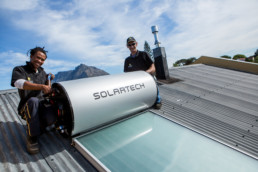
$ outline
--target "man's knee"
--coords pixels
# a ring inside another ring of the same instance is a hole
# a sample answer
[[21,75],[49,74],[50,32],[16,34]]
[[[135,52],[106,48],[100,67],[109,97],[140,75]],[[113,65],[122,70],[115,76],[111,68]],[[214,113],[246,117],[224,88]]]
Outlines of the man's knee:
[[39,99],[35,97],[30,97],[32,98],[29,98],[26,104],[27,107],[25,107],[25,112],[30,119],[32,119],[37,118],[38,120],[38,115],[39,103],[40,103]]
[[27,102],[28,106],[33,107],[31,106],[35,107],[38,107],[39,105],[39,99],[35,97],[30,97],[32,98],[29,98]]

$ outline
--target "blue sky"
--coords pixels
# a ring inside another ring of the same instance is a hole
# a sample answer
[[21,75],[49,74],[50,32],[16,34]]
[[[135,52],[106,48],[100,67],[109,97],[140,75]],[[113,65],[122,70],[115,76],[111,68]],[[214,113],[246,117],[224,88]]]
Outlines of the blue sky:
[[232,56],[239,53],[248,56],[253,55],[258,46],[258,0],[137,0],[133,1],[129,0],[44,0],[0,0],[0,90],[6,89],[10,89],[10,80],[13,67],[19,65],[23,65],[29,58],[26,54],[28,50],[37,46],[44,46],[48,52],[48,58],[43,66],[47,72],[51,72],[55,74],[59,71],[71,70],[82,63],[91,66],[95,66],[112,74],[118,73],[122,73],[124,60],[129,54],[128,50],[125,43],[127,37],[134,36],[137,40],[139,44],[138,49],[143,50],[144,40],[150,44],[151,48],[155,48],[154,43],[154,38],[151,32],[151,26],[158,25],[160,42],[166,49],[168,63],[169,69],[175,61],[183,58],[196,57],[203,55],[218,57],[222,55],[228,55]]

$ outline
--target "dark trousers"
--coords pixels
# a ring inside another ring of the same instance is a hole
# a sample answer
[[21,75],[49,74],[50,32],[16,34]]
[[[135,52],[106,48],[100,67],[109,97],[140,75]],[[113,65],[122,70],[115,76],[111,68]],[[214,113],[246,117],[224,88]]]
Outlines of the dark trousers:
[[27,123],[27,134],[30,136],[35,137],[33,136],[38,136],[43,133],[45,128],[50,125],[54,124],[56,120],[56,114],[52,105],[43,100],[41,102],[38,98],[34,97],[31,97],[26,103],[22,109],[21,114],[24,120],[25,119]]
[[[157,85],[157,96],[156,103],[161,103],[161,97],[159,93],[158,83]],[[154,75],[153,77],[157,84],[157,79]]]

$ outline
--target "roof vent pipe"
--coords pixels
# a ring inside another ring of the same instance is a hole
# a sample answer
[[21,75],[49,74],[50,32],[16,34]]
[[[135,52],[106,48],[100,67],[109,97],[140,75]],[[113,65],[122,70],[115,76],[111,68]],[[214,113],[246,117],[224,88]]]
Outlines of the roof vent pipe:
[[156,70],[156,75],[157,79],[162,80],[169,80],[169,72],[167,62],[165,49],[164,47],[160,47],[160,43],[161,44],[158,39],[158,26],[156,25],[151,27],[152,31],[153,35],[154,33],[155,43],[156,47],[154,50],[153,48],[154,62]]
[[159,41],[158,36],[158,26],[156,25],[151,27],[152,31],[153,35],[154,33],[154,38],[155,40],[154,45],[156,45],[156,47],[160,47],[160,43],[161,44]]

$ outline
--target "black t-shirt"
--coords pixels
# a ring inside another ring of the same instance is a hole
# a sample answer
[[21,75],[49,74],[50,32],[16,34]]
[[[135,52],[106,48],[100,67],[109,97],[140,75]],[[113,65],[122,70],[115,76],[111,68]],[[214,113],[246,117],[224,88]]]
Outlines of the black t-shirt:
[[[30,62],[26,62],[26,65],[22,66],[18,66],[13,69],[11,82],[11,86],[15,87],[14,86],[14,83],[19,79],[23,79],[32,83],[41,84],[46,84],[47,80],[47,75],[43,68],[38,68],[38,72],[35,72]],[[39,99],[43,99],[42,94],[43,96],[43,94],[41,90],[28,90],[18,89],[19,95],[21,99],[18,107],[18,111],[19,113],[21,109],[28,99],[32,97],[38,97]]]
[[124,65],[124,72],[140,71],[140,70],[144,71],[148,70],[153,63],[153,62],[150,57],[146,52],[142,51],[137,51],[135,58],[134,56],[133,58],[130,54],[130,56],[126,58]]

